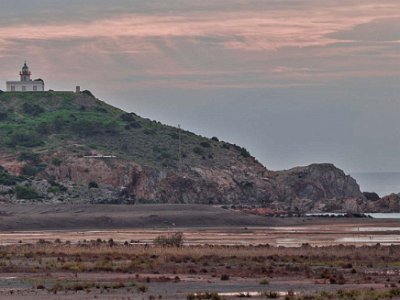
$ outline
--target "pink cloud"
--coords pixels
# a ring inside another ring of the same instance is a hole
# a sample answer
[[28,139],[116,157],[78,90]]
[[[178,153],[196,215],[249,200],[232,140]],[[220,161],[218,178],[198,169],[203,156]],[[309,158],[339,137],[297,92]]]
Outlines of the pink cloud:
[[334,6],[324,5],[313,7],[306,7],[303,11],[289,10],[253,11],[249,10],[233,12],[207,12],[206,14],[192,13],[185,15],[158,15],[132,14],[119,16],[109,19],[101,19],[86,23],[75,23],[58,25],[54,24],[34,25],[27,24],[18,26],[4,26],[0,28],[0,35],[4,40],[11,39],[38,39],[43,40],[81,38],[101,38],[130,37],[144,38],[153,37],[196,37],[219,36],[228,40],[224,43],[226,48],[245,50],[263,50],[278,49],[282,47],[297,47],[322,46],[337,42],[337,40],[325,36],[331,33],[350,29],[360,24],[364,24],[378,18],[384,18],[400,16],[400,5],[393,9],[393,4],[352,3],[348,5],[338,5]]
[[[58,75],[61,79],[87,77],[84,72],[89,68],[91,79],[100,82],[105,80],[103,70],[107,67],[107,76],[115,79],[114,87],[139,86],[146,88],[173,86],[178,88],[253,87],[308,84],[320,84],[325,80],[344,77],[381,76],[385,74],[395,74],[399,70],[378,68],[373,60],[364,55],[366,49],[388,54],[389,59],[399,56],[387,49],[389,44],[363,45],[332,37],[332,33],[350,30],[361,24],[367,24],[376,20],[400,17],[400,3],[384,0],[377,4],[374,0],[358,1],[348,0],[344,5],[342,1],[304,1],[303,7],[294,9],[289,7],[269,9],[267,5],[262,9],[252,8],[248,1],[243,1],[240,9],[225,11],[219,10],[176,12],[166,12],[162,14],[125,14],[89,22],[53,23],[12,25],[0,27],[0,58],[9,56],[15,52],[15,47],[25,47],[17,53],[27,53],[36,60],[45,74],[53,74],[63,65],[63,73]],[[122,80],[131,76],[139,76],[147,79],[117,84],[118,79]],[[115,56],[128,58],[123,65]],[[332,58],[339,58],[345,62],[341,63]],[[101,66],[96,66],[95,61],[101,61]],[[56,43],[71,42],[61,46]],[[352,71],[346,68],[352,63]],[[59,58],[61,48],[63,60]],[[357,58],[347,59],[353,55]],[[366,71],[365,66],[371,67]]]

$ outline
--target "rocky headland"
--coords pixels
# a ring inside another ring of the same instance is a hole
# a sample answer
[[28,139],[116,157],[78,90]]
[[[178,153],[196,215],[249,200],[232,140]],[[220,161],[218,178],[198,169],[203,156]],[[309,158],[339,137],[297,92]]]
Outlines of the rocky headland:
[[96,99],[88,90],[78,94],[65,92],[13,93],[0,93],[0,200],[4,203],[128,203],[173,203],[235,205],[265,207],[275,210],[297,212],[399,212],[399,195],[391,195],[380,199],[369,193],[362,193],[358,184],[353,178],[331,164],[314,164],[282,171],[271,171],[257,161],[245,148],[222,141],[215,137],[210,139],[125,112]]

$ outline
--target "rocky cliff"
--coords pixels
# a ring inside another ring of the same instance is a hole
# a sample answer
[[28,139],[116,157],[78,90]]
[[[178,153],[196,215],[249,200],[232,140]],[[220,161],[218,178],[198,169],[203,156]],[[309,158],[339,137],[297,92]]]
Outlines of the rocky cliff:
[[[7,202],[39,201],[44,202],[136,203],[179,203],[238,204],[270,207],[274,209],[306,212],[313,211],[346,211],[359,212],[373,206],[361,192],[355,180],[331,164],[316,164],[278,172],[268,170],[249,154],[246,149],[214,138],[210,139],[139,117],[133,113],[127,113],[98,100],[87,91],[79,94],[54,92],[38,93],[0,93],[0,164],[3,168],[0,173],[0,200]],[[182,150],[179,157],[179,144]]]
[[393,194],[395,193],[388,195],[383,197],[379,199],[374,199],[373,201],[369,201],[365,211],[372,212],[378,212],[387,213],[400,212],[400,195],[398,194]]
[[288,205],[287,209],[304,212],[312,211],[316,212],[323,211],[329,212],[334,211],[360,212],[364,210],[367,200],[361,191],[359,186],[353,178],[331,164],[314,164],[304,167],[298,167],[285,171],[276,172],[277,174],[276,178],[278,186],[283,188],[286,194],[280,198],[285,198],[284,202]]

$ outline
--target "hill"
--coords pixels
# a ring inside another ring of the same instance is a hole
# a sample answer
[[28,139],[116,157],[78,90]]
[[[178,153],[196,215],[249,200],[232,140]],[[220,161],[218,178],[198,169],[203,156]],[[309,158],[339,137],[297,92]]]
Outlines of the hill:
[[[269,171],[243,148],[214,138],[210,139],[123,111],[95,98],[88,90],[78,94],[71,92],[0,93],[0,193],[0,201],[7,202],[92,203],[173,203],[253,205],[293,211],[362,211],[367,207],[368,201],[361,192],[355,180],[332,165],[327,164],[313,165],[280,172]],[[181,159],[179,159],[179,141],[181,141]]]

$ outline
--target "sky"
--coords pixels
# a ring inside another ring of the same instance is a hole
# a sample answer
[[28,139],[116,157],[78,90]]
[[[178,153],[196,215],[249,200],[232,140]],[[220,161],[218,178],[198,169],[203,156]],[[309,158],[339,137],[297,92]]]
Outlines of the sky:
[[180,124],[183,128],[208,137],[215,137],[244,146],[269,169],[276,170],[318,162],[331,162],[348,172],[400,172],[400,1],[394,0],[120,0],[0,0],[0,89],[5,89],[5,80],[16,80],[25,59],[28,63],[35,78],[43,78],[49,90],[74,90],[76,85],[91,91],[100,99],[128,111],[175,126]]

